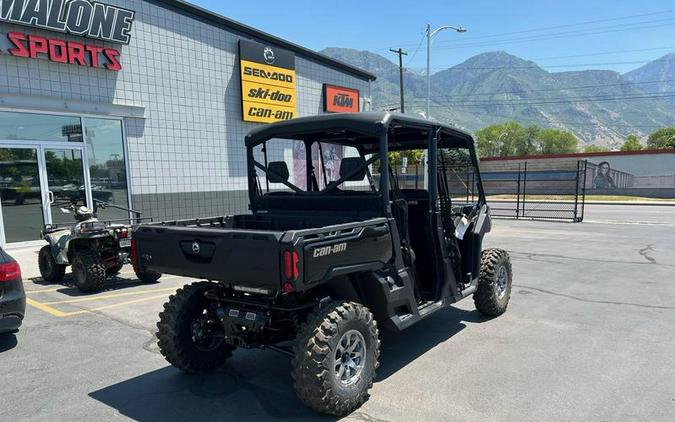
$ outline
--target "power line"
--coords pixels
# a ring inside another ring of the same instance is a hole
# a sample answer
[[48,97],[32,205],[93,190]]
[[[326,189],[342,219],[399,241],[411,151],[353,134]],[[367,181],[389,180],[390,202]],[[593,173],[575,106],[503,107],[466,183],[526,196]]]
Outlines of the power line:
[[[449,102],[442,104],[437,104],[430,106],[435,108],[442,107],[482,107],[486,105],[497,106],[524,106],[550,104],[565,104],[581,102],[596,102],[636,100],[659,99],[675,98],[674,91],[666,91],[664,95],[645,95],[623,96],[593,97],[586,97],[568,98],[564,99],[560,98],[549,100],[539,100],[523,102],[503,101],[504,100],[492,101],[456,102]],[[417,98],[413,101],[419,101]]]
[[[673,23],[664,23],[656,25],[644,25],[649,22],[641,22],[636,25],[628,28],[623,24],[621,28],[602,30],[598,29],[577,31],[569,31],[562,33],[547,34],[536,36],[492,41],[494,42],[484,42],[469,44],[463,44],[453,40],[457,44],[439,46],[435,47],[437,50],[467,48],[484,47],[488,46],[492,47],[500,45],[547,40],[602,34],[615,32],[632,31],[643,29],[648,29],[667,26],[671,26]],[[671,22],[675,18],[656,20],[650,22]]]
[[459,65],[448,68],[438,67],[447,71],[474,70],[487,70],[510,69],[532,69],[555,68],[568,68],[584,66],[603,66],[623,64],[640,64],[654,62],[660,59],[655,60],[628,61],[612,62],[581,63],[570,64],[550,65],[545,65],[541,66],[537,65],[531,66],[480,66],[476,67]]
[[[649,84],[671,82],[675,82],[675,79],[662,79],[664,80],[659,80],[636,82],[625,82],[613,84],[600,84],[592,85],[570,86],[565,86],[553,88],[538,89],[528,90],[528,92],[546,92],[568,90],[598,88],[620,86],[632,86],[645,84]],[[494,92],[480,92],[464,94],[459,93],[455,94],[446,94],[432,95],[432,98],[456,98],[457,96],[464,97],[468,97],[480,95],[488,96],[489,95],[512,94],[518,94],[517,92],[511,91],[496,91]]]
[[[675,12],[675,8],[647,13],[621,16],[618,17],[586,21],[577,22],[559,25],[544,27],[534,28],[516,31],[497,33],[475,36],[463,37],[463,41],[469,41],[488,38],[501,37],[511,35],[516,35],[535,32],[542,32],[548,30],[558,29],[568,27],[573,27],[608,22],[651,16],[668,14]],[[413,47],[416,44],[408,43],[397,43],[402,46]],[[377,50],[385,50],[392,47],[390,44],[389,46],[376,49]],[[446,43],[449,41],[438,41],[437,44]]]

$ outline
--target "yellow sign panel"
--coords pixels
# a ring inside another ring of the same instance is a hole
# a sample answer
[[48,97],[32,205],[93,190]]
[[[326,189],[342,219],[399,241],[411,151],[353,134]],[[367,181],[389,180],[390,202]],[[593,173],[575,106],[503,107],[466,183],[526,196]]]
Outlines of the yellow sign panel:
[[295,89],[288,88],[243,80],[242,83],[242,93],[243,101],[255,102],[263,104],[273,105],[287,107],[296,108],[296,93]]
[[242,103],[243,109],[243,120],[252,122],[269,123],[285,120],[289,120],[295,117],[296,112],[295,107],[288,107],[249,101],[244,100]]
[[288,88],[295,89],[296,83],[295,85],[296,75],[295,70],[288,69],[244,60],[240,60],[241,74],[242,81],[247,81],[260,83]]
[[297,97],[296,88],[295,56],[291,51],[280,49],[276,47],[242,39],[239,43],[239,53],[242,100],[242,117],[244,121],[264,123],[270,123],[294,118],[296,114]]

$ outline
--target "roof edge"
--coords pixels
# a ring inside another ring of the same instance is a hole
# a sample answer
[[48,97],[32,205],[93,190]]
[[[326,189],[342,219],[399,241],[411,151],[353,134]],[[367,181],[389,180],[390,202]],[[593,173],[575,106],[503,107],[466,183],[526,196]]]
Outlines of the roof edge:
[[362,79],[373,81],[377,78],[375,75],[341,61],[322,54],[300,45],[275,36],[201,7],[182,0],[145,0],[151,3],[175,11],[181,14],[199,18],[201,20],[216,26],[223,26],[264,41],[292,51],[306,57],[339,70],[344,71]]

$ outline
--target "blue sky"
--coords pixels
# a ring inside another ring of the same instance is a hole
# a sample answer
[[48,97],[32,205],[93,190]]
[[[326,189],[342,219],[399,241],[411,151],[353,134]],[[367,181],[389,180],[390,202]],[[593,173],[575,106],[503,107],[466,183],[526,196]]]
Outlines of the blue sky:
[[435,70],[453,65],[482,52],[501,50],[536,62],[550,71],[589,69],[606,69],[625,72],[675,50],[675,0],[631,1],[621,0],[509,1],[467,0],[445,1],[348,1],[286,0],[282,2],[226,2],[211,0],[188,0],[198,5],[233,19],[318,51],[326,47],[345,47],[376,52],[394,60],[396,56],[387,49],[400,46],[409,52],[407,66],[417,68],[425,67],[425,45],[421,45],[416,55],[412,56],[422,38],[425,25],[460,25],[470,29],[465,35],[443,30],[434,40],[432,66]]

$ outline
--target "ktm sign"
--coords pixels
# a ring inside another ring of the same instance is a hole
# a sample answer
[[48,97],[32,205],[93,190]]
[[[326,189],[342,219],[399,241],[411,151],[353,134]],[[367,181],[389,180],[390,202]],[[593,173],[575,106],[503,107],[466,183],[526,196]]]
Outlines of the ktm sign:
[[360,99],[359,96],[359,91],[355,89],[342,87],[327,84],[323,84],[324,112],[358,112]]
[[295,57],[292,52],[246,40],[240,40],[239,44],[241,79],[242,101],[242,119],[249,122],[270,123],[294,118],[296,113],[296,86]]

